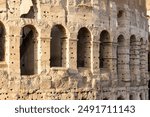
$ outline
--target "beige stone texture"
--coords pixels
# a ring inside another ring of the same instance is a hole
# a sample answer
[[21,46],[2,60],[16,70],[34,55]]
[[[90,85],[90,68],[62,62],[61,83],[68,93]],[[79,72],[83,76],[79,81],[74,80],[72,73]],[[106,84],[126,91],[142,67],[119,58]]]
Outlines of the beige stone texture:
[[0,80],[0,99],[5,100],[11,99],[14,100],[71,100],[101,100],[105,99],[120,100],[140,100],[138,99],[145,100],[149,99],[149,86],[148,88],[149,78],[150,54],[149,33],[148,21],[150,21],[150,0],[0,0]]

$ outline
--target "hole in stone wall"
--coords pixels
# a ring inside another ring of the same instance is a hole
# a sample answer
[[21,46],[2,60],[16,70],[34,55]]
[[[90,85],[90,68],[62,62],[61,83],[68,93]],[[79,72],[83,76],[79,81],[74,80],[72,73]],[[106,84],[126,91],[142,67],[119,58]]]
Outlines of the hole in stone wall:
[[77,47],[77,67],[90,67],[90,57],[89,59],[91,51],[91,49],[90,51],[91,47],[90,43],[91,39],[91,35],[89,30],[85,27],[84,27],[79,30],[77,38],[78,38]]
[[21,8],[21,12],[20,10],[21,14],[21,16],[19,17],[24,18],[35,18],[37,16],[38,10],[37,5],[37,1],[36,0],[32,0],[29,2],[27,4],[25,0],[23,0],[21,3],[20,7],[22,7],[26,6],[27,7],[28,6],[30,8],[23,9],[25,8]]
[[123,10],[119,10],[117,14],[118,27],[119,26],[122,24],[123,24],[124,12]]
[[0,21],[0,61],[4,61],[5,59],[5,30],[4,26]]
[[65,60],[66,52],[66,48],[65,50],[66,44],[66,37],[67,39],[66,35],[66,31],[65,28],[61,25],[57,25],[53,26],[53,27],[51,31],[51,36],[52,40],[51,38],[50,53],[50,66],[53,67],[63,67],[65,66],[64,62],[65,64],[66,58]]
[[117,16],[119,18],[123,17],[124,11],[123,10],[119,10]]
[[110,36],[108,32],[104,30],[104,31],[101,32],[100,37],[100,47],[99,52],[100,50],[99,54],[100,53],[99,59],[100,61],[99,68],[108,68],[108,65],[110,64],[104,64],[109,62],[109,59],[107,62],[107,58],[111,58],[109,56],[110,47],[107,45],[110,41]]
[[35,56],[38,56],[34,54],[37,53],[34,51],[38,50],[36,48],[37,45],[34,42],[35,39],[36,41],[36,31],[34,27],[30,25],[26,25],[28,26],[23,27],[21,33],[22,37],[21,35],[20,46],[20,61],[21,75],[31,75],[35,74],[35,67],[37,67],[36,62],[37,57]]

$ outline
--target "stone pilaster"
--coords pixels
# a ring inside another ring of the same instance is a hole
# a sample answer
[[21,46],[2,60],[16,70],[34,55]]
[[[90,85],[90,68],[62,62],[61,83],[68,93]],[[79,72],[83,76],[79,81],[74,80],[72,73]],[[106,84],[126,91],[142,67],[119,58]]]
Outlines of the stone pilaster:
[[116,56],[116,52],[113,51],[117,49],[114,49],[117,47],[114,47],[115,43],[109,42],[107,43],[105,43],[105,47],[104,48],[103,53],[105,53],[103,57],[104,61],[104,69],[107,69],[105,70],[111,74],[111,79],[113,83],[114,80],[115,82],[117,77],[116,72],[116,63],[117,65]]
[[115,43],[112,43],[112,72],[111,76],[113,81],[116,82],[118,80],[117,77],[117,66],[118,68],[117,63],[117,51],[116,53],[117,49],[117,43],[113,42]]
[[69,42],[67,37],[60,38],[62,39],[62,51],[61,49],[62,53],[62,67],[64,67],[68,68],[69,67],[68,56],[69,49],[68,48],[68,44],[69,46],[68,42]]
[[40,59],[41,63],[41,71],[46,70],[48,70],[50,67],[50,37],[41,37],[41,51],[40,49],[41,53],[41,61]]
[[123,81],[127,82],[130,81],[130,76],[129,61],[129,47],[127,43],[128,42],[122,42],[122,44],[119,44],[117,48],[117,69],[118,79],[119,81]]
[[16,0],[14,1],[10,0],[8,1],[7,2],[7,6],[9,9],[8,15],[9,19],[18,19],[20,16],[20,0]]
[[[146,74],[145,72],[146,78],[145,76],[145,81],[148,81],[150,76],[149,77],[148,66],[148,59],[150,59],[150,58],[148,58],[149,49],[148,51],[146,48],[145,53],[145,62],[146,62],[145,66],[145,70]],[[146,43],[145,47],[147,45]]]
[[146,48],[144,43],[141,44],[140,53],[140,67],[141,79],[145,79],[146,77],[146,63],[147,57],[146,59],[147,55],[146,57],[147,52],[146,54]]
[[77,39],[76,38],[72,38],[72,36],[69,40],[69,45],[68,43],[69,47],[68,58],[68,65],[67,66],[72,69],[77,69]]
[[92,50],[91,55],[91,70],[93,74],[100,74],[99,63],[99,57],[100,53],[99,52],[99,48],[100,42],[98,41],[92,41],[91,43],[92,45],[91,46]]
[[7,40],[9,41],[9,45],[8,43],[9,49],[9,65],[8,63],[9,72],[13,74],[13,73],[18,74],[20,74],[20,37],[19,33],[20,35],[20,30],[16,30],[16,26],[12,26],[10,27],[9,28],[9,34],[7,38],[8,38]]

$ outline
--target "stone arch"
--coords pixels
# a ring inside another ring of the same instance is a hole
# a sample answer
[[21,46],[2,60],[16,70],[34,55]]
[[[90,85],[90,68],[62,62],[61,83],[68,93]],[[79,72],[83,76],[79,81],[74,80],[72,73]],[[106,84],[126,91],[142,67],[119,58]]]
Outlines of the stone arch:
[[134,45],[136,41],[136,36],[135,35],[131,35],[130,40],[130,45]]
[[83,67],[90,68],[91,64],[91,34],[88,28],[84,27],[80,28],[80,29],[78,33],[77,40],[78,38],[77,47],[77,67],[80,68],[78,67]]
[[37,53],[37,32],[36,28],[32,25],[25,25],[21,30],[20,48],[20,69],[21,75],[33,75],[37,73],[37,60],[38,62]]
[[124,48],[125,44],[125,39],[123,35],[119,35],[117,39],[118,46],[117,47],[117,55],[116,53],[117,57],[117,70],[118,78],[121,79],[119,80],[124,79],[125,74],[123,73],[125,64],[124,62],[126,61],[124,61],[125,57],[124,59],[125,55],[125,46]]
[[66,67],[66,52],[67,50],[66,51],[67,46],[66,48],[67,44],[66,39],[67,39],[66,30],[62,25],[56,24],[58,25],[54,25],[51,30],[51,35],[49,36],[51,36],[50,51],[50,67]]
[[144,94],[142,93],[139,94],[139,99],[142,100],[144,100]]
[[100,56],[99,57],[100,63],[99,61],[100,65],[99,63],[99,68],[109,68],[110,64],[109,66],[110,52],[110,48],[111,50],[110,46],[111,48],[110,43],[110,35],[108,31],[104,30],[103,30],[100,35],[100,50],[99,48],[100,52],[99,50]]
[[117,18],[118,26],[122,26],[124,24],[125,12],[123,9],[119,9],[117,13]]
[[123,96],[121,94],[118,98],[117,96],[117,100],[125,100]]
[[134,100],[135,99],[133,94],[130,94],[129,96],[129,100]]
[[138,45],[139,47],[137,40],[136,41],[136,36],[135,35],[131,35],[130,40],[130,63],[129,61],[130,68],[130,72],[131,80],[135,80],[139,79],[140,75],[139,77],[140,70],[139,72],[139,49]]
[[1,21],[0,24],[0,61],[5,61],[5,37],[6,31],[3,23]]

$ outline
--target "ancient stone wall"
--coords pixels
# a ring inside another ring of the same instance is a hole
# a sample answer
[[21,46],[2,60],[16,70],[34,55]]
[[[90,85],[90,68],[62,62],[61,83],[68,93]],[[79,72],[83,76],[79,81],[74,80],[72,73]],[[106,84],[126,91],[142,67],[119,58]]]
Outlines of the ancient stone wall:
[[[149,77],[150,75],[150,1],[148,0],[146,0],[147,4],[146,3],[147,11],[148,25],[149,30],[148,39],[149,40],[147,44],[148,46],[147,50],[148,54],[148,67]],[[148,86],[149,88],[150,89],[150,81],[149,82]],[[149,99],[150,99],[150,95],[149,95]],[[150,93],[150,92],[150,90],[149,91],[149,92]]]
[[148,69],[148,53],[147,49],[148,45],[148,23],[146,17],[146,5],[145,0],[73,0],[11,0],[0,0],[0,27],[0,48],[4,48],[0,50],[0,99],[29,99],[33,100],[42,99],[81,99],[79,100],[91,99],[148,99],[148,82],[149,78]]

